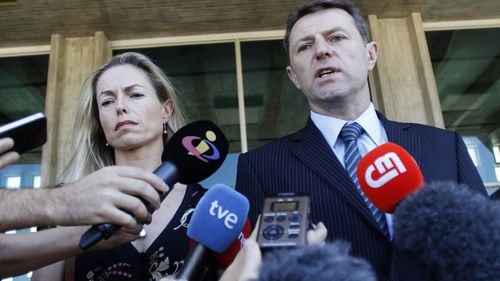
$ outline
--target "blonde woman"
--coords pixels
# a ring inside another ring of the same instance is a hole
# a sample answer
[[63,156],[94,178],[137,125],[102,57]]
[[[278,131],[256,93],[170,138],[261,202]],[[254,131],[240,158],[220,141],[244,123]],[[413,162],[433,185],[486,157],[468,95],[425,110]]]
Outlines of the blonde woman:
[[[75,125],[76,136],[74,153],[69,164],[61,178],[61,182],[70,182],[75,181],[96,170],[111,166],[128,166],[137,167],[151,172],[160,166],[167,140],[183,123],[183,119],[172,84],[159,68],[146,57],[137,53],[125,53],[114,57],[89,77],[82,90]],[[188,251],[188,239],[186,232],[190,215],[204,191],[200,185],[185,186],[177,184],[153,215],[151,224],[144,226],[144,235],[131,243],[126,243],[112,249],[93,251],[78,255],[73,259],[51,265],[34,273],[33,280],[155,280],[178,273]]]

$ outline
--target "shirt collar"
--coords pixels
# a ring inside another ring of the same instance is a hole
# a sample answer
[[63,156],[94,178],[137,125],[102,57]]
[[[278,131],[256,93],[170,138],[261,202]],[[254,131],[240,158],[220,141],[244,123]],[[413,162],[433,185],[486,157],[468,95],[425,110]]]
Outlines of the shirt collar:
[[365,111],[359,118],[354,121],[361,125],[370,139],[378,146],[384,143],[383,136],[380,134],[382,133],[381,126],[381,121],[379,120],[373,105],[371,102],[369,106]]
[[341,119],[329,116],[319,114],[311,110],[311,119],[321,132],[328,144],[332,147],[334,146],[337,140],[341,130],[346,123],[350,123],[355,122],[362,126],[368,136],[377,146],[383,143],[381,132],[381,125],[373,105],[371,101],[369,106],[357,119],[352,121],[348,121]]

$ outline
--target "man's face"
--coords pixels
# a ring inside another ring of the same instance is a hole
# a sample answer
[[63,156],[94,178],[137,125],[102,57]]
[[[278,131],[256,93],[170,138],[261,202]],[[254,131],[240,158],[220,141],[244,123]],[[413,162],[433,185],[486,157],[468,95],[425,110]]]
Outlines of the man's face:
[[371,42],[365,45],[351,15],[343,10],[334,8],[319,11],[302,17],[294,26],[291,31],[289,40],[290,50],[290,64],[287,68],[289,77],[298,89],[302,90],[308,100],[312,110],[321,113],[325,113],[345,103],[365,103],[369,101],[369,93],[367,81],[368,72],[374,68],[377,55],[377,47],[375,42]]

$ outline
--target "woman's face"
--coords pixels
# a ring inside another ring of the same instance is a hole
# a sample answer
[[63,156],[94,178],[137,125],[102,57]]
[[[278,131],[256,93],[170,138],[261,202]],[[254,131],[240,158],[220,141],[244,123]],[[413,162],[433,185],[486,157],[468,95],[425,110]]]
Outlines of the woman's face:
[[124,151],[134,149],[143,146],[154,144],[163,146],[162,140],[163,124],[167,122],[172,112],[171,101],[160,102],[150,81],[143,70],[131,65],[119,65],[106,70],[101,76],[97,82],[96,87],[96,99],[98,107],[100,123],[103,129],[107,142],[116,150],[120,150]]

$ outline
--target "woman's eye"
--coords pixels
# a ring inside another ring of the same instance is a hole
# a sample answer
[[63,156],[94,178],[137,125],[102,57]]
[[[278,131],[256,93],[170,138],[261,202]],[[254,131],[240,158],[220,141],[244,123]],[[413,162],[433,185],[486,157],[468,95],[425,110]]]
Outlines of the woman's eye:
[[106,106],[112,103],[114,101],[110,100],[105,100],[101,102],[101,106],[105,107]]

